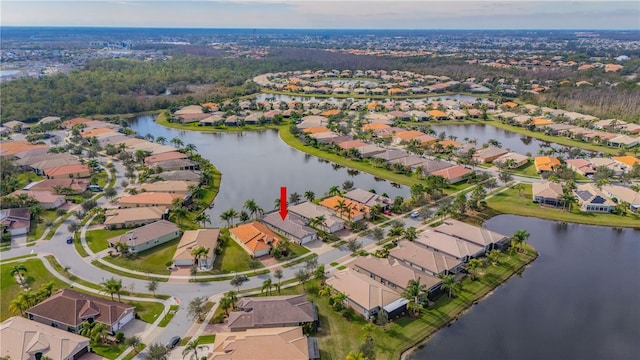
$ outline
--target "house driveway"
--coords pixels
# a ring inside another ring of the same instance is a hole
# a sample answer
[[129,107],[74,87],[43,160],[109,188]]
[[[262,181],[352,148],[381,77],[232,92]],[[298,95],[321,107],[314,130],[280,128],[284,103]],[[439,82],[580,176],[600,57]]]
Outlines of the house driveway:
[[151,325],[146,323],[141,320],[137,319],[133,319],[122,328],[119,330],[124,333],[126,337],[131,337],[129,336],[136,335],[142,337],[145,330]]
[[87,353],[80,357],[80,360],[104,360],[106,359],[94,353]]
[[333,248],[330,244],[326,243],[319,239],[314,240],[314,241],[304,244],[304,248],[305,247],[310,250],[310,251],[319,255],[327,252],[333,249]]
[[264,256],[257,258],[262,264],[266,267],[279,264],[278,263],[278,262],[273,256],[269,255],[264,255]]
[[177,276],[185,276],[189,277],[191,275],[190,271],[191,267],[189,266],[176,266],[176,270],[171,271],[171,276],[168,281],[171,282],[189,283],[189,279],[187,278],[174,278]]

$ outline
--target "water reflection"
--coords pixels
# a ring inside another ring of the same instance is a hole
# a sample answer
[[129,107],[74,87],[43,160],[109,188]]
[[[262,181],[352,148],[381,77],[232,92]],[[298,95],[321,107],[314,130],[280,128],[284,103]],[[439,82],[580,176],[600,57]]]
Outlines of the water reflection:
[[366,189],[376,189],[379,194],[385,192],[393,197],[398,196],[409,197],[409,188],[402,186],[397,188],[366,173],[351,171],[337,164],[330,165],[329,161],[318,158],[317,162],[309,161],[311,156],[288,146],[279,138],[277,130],[267,130],[259,132],[221,133],[182,131],[162,127],[153,121],[153,116],[146,115],[131,120],[131,127],[140,134],[151,134],[155,137],[162,136],[169,140],[178,135],[185,144],[194,143],[202,156],[210,161],[222,172],[221,189],[215,200],[215,207],[207,211],[212,221],[211,226],[219,226],[224,223],[219,219],[220,214],[230,208],[240,211],[246,199],[253,198],[265,211],[273,209],[273,201],[279,194],[280,186],[287,186],[289,193],[296,192],[302,194],[309,189],[319,196],[326,193],[331,186],[343,184],[345,180],[352,180],[355,187]]

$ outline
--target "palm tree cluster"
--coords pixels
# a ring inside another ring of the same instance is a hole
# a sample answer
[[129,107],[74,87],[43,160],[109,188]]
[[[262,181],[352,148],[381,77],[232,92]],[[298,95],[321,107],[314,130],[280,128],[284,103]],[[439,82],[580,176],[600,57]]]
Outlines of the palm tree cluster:
[[42,285],[38,290],[32,291],[22,292],[14,299],[9,303],[9,310],[13,313],[19,315],[23,315],[26,310],[36,305],[42,301],[48,298],[53,293],[54,287],[54,282],[49,282]]

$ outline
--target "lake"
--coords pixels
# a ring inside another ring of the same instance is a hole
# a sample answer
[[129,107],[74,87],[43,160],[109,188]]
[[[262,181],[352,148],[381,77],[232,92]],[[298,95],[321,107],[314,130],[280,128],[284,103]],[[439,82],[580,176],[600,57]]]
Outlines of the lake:
[[[465,142],[464,138],[473,139],[477,139],[477,144],[480,145],[486,143],[491,139],[499,141],[504,149],[509,149],[524,155],[528,152],[535,156],[540,149],[548,150],[549,146],[544,142],[534,138],[484,124],[466,124],[444,125],[431,125],[431,123],[425,123],[430,125],[433,130],[438,134],[443,131],[448,135],[453,135],[457,137],[457,141]],[[562,146],[555,144],[550,144],[556,148],[563,148]]]
[[539,257],[519,276],[514,276],[450,326],[435,334],[422,349],[416,351],[409,359],[609,359],[640,359],[640,284],[637,279],[640,272],[640,231],[628,229],[618,231],[612,228],[573,224],[562,224],[552,221],[503,214],[484,223],[487,228],[505,234],[510,234],[519,229],[527,229],[531,235],[529,241],[539,252]]
[[15,75],[21,72],[20,70],[14,70],[8,69],[10,70],[6,70],[2,69],[4,70],[0,70],[0,77],[7,76]]
[[279,137],[277,130],[271,130],[230,133],[215,133],[177,130],[164,127],[154,122],[154,116],[144,115],[130,120],[130,126],[141,135],[149,133],[156,137],[163,136],[168,140],[177,136],[181,138],[185,144],[191,143],[197,146],[198,153],[208,160],[222,172],[222,179],[220,191],[214,201],[214,208],[207,211],[211,218],[213,226],[221,226],[220,214],[230,208],[240,211],[246,199],[253,198],[266,212],[274,209],[274,200],[280,196],[280,186],[286,186],[289,194],[296,192],[302,196],[306,190],[312,190],[318,196],[327,192],[332,185],[342,186],[345,180],[352,180],[355,186],[366,190],[375,189],[378,194],[386,193],[392,198],[396,196],[408,197],[411,193],[407,187],[398,185],[365,173],[337,167],[330,163],[292,148],[285,144]]

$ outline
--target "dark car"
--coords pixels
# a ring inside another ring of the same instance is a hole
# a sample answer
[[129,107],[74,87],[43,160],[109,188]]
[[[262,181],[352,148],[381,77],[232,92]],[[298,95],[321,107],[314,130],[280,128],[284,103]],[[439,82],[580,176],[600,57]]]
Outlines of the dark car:
[[71,244],[73,243],[73,239],[70,235],[69,237],[67,237],[66,242],[67,244]]
[[168,347],[166,348],[172,349],[174,348],[180,343],[181,339],[179,336],[173,336],[168,342],[166,346]]

